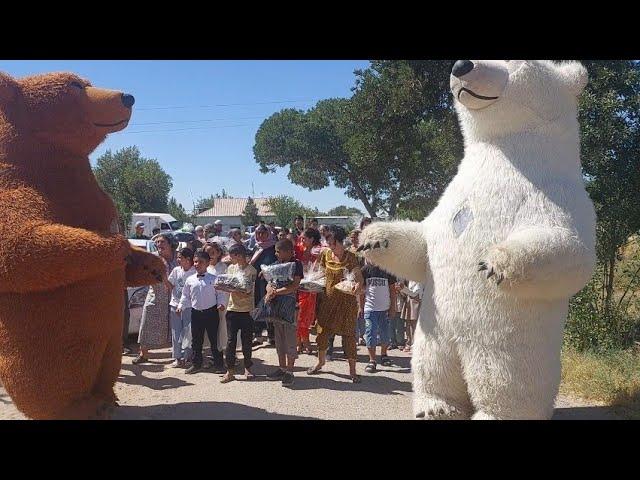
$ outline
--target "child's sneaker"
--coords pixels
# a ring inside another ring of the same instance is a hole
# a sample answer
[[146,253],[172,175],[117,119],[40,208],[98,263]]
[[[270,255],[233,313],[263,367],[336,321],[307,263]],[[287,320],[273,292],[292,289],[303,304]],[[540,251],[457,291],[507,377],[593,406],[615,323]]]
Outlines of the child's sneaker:
[[392,366],[392,363],[389,357],[387,356],[382,356],[381,359],[381,365],[388,367],[388,366]]
[[193,365],[186,369],[185,374],[194,374],[201,371],[203,367],[199,366]]
[[365,372],[370,373],[375,373],[376,371],[376,362],[369,362],[365,368]]
[[181,360],[177,359],[175,361],[169,365],[172,368],[180,368],[182,365]]

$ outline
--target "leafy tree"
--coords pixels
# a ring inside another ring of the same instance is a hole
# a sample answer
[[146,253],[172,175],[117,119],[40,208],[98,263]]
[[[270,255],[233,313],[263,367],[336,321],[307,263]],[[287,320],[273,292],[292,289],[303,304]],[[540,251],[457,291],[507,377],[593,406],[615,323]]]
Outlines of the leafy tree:
[[132,212],[166,212],[168,205],[168,194],[172,187],[172,180],[155,159],[144,158],[136,146],[124,148],[113,153],[109,150],[97,159],[96,166],[93,170],[99,184],[113,199],[117,209],[123,231],[127,231]]
[[382,211],[393,217],[403,205],[410,205],[417,198],[423,201],[424,211],[430,210],[452,176],[462,153],[462,139],[451,104],[452,100],[449,90],[449,74],[453,61],[375,61],[368,69],[356,72],[356,82],[351,99],[325,99],[307,112],[286,108],[263,121],[256,135],[254,155],[263,173],[275,171],[277,167],[289,167],[289,180],[314,191],[333,184],[346,190],[347,195],[360,200],[371,217]]
[[600,351],[631,346],[639,331],[637,294],[640,289],[640,252],[638,248],[637,235],[640,228],[640,64],[636,61],[582,61],[589,73],[589,82],[580,99],[579,118],[581,129],[581,158],[586,187],[594,204],[597,216],[596,231],[596,248],[598,261],[595,273],[589,284],[571,300],[569,317],[565,331],[565,343],[580,350]]
[[602,270],[601,308],[603,313],[607,314],[613,301],[617,255],[618,251],[628,240],[630,236],[640,230],[640,63],[636,61],[583,61],[589,72],[589,83],[581,96],[579,117],[581,128],[581,156],[587,189],[594,203],[597,216],[597,254]]
[[258,208],[254,200],[250,197],[248,197],[246,205],[242,213],[241,217],[241,221],[242,225],[247,226],[251,226],[255,225],[260,221],[260,217],[258,214]]
[[214,204],[216,198],[221,198],[214,195],[210,195],[209,197],[202,197],[197,200],[194,206],[194,216],[208,209],[213,208]]
[[177,220],[185,222],[192,222],[191,218],[181,204],[179,204],[175,198],[171,197],[168,202],[168,206],[167,211],[171,215]]
[[363,215],[362,211],[357,208],[353,207],[348,207],[341,205],[329,210],[327,213],[328,216],[354,216]]
[[268,198],[268,205],[275,215],[278,226],[292,228],[295,216],[300,215],[310,217],[320,215],[317,209],[313,210],[305,206],[290,196],[282,195],[279,196]]
[[221,193],[213,194],[207,197],[200,197],[196,202],[194,206],[194,216],[202,212],[214,207],[215,201],[217,199],[224,199],[231,198],[226,192],[223,188]]

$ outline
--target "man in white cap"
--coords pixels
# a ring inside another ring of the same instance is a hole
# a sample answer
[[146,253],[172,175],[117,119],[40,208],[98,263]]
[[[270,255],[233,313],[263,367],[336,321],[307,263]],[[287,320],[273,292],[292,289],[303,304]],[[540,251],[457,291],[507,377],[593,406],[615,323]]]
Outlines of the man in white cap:
[[213,225],[213,230],[211,238],[209,240],[217,243],[222,246],[226,246],[229,240],[229,237],[223,237],[222,232],[223,222],[220,220],[216,220]]
[[137,221],[135,225],[135,234],[130,237],[132,239],[143,239],[148,240],[149,238],[148,236],[144,235],[144,230],[145,226],[144,222],[140,221]]
[[214,222],[214,236],[221,236],[222,234],[223,222],[219,219]]
[[206,243],[206,237],[205,239],[204,229],[202,226],[198,225],[197,227],[196,225],[195,232],[196,240],[200,241],[203,245]]

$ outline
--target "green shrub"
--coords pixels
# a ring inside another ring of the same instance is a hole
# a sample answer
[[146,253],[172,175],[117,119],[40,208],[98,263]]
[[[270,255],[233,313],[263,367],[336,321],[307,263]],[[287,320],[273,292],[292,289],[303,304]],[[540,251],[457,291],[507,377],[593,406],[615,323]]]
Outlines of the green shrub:
[[570,300],[570,308],[564,335],[564,345],[579,351],[586,351],[601,352],[618,349],[624,349],[632,346],[638,335],[640,325],[637,318],[630,314],[628,310],[622,310],[614,303],[610,306],[609,311],[605,313],[599,302],[599,293],[594,287],[594,281]]

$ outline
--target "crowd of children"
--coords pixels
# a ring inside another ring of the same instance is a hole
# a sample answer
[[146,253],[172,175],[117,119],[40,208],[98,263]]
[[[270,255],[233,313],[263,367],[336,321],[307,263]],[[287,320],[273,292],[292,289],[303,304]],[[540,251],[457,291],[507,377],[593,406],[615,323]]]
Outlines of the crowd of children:
[[[369,355],[366,373],[376,373],[376,348],[380,346],[380,365],[391,366],[387,350],[397,348],[410,350],[419,310],[421,286],[414,282],[404,282],[363,259],[357,252],[359,234],[372,220],[366,219],[346,238],[346,231],[340,226],[319,226],[312,220],[305,230],[303,217],[297,216],[292,230],[283,229],[278,232],[264,224],[258,225],[251,239],[244,242],[235,230],[229,233],[230,241],[223,242],[208,226],[195,228],[196,241],[177,251],[177,265],[168,274],[163,286],[170,295],[168,311],[173,360],[172,367],[185,369],[185,374],[194,374],[208,367],[223,375],[220,381],[226,383],[235,380],[237,342],[241,343],[244,376],[248,380],[253,378],[252,348],[266,341],[277,350],[279,367],[267,375],[268,379],[281,381],[283,386],[293,385],[295,361],[300,353],[315,355],[309,334],[315,330],[318,361],[306,374],[318,374],[327,360],[331,360],[335,335],[341,336],[344,353],[349,362],[351,379],[355,384],[361,381],[356,369],[358,343],[366,345]],[[203,355],[205,332],[211,346],[210,363]],[[146,350],[142,350],[133,363],[147,362]],[[157,236],[154,241],[166,241],[165,236]]]

